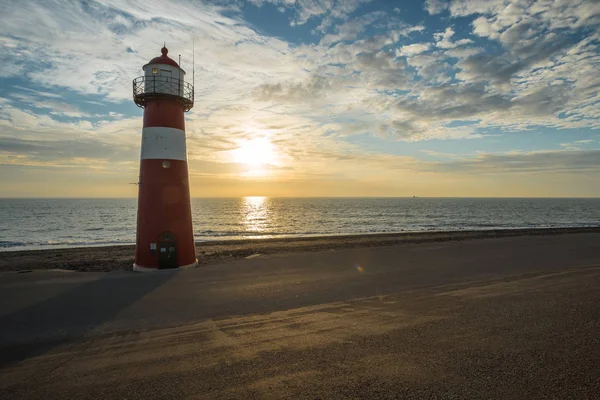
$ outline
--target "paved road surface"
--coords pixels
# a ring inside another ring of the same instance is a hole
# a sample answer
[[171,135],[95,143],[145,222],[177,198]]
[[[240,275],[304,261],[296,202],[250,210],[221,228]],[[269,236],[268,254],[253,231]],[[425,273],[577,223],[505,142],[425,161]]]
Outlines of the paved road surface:
[[40,272],[0,274],[0,398],[174,398],[304,398],[308,399],[355,398],[594,398],[600,389],[600,234],[572,234],[568,235],[492,239],[256,257],[224,265],[149,274]]

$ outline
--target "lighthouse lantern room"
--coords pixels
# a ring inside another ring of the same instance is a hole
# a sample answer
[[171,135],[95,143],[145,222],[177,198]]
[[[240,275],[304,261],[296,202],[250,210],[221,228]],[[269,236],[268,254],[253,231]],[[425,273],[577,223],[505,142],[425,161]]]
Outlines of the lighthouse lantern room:
[[145,271],[170,268],[191,267],[197,265],[193,236],[187,158],[184,113],[192,108],[194,103],[194,87],[185,81],[185,72],[174,60],[169,57],[167,47],[162,47],[160,56],[153,59],[143,67],[144,75],[133,80],[133,97],[135,104],[144,108],[139,183],[137,227],[134,270]]

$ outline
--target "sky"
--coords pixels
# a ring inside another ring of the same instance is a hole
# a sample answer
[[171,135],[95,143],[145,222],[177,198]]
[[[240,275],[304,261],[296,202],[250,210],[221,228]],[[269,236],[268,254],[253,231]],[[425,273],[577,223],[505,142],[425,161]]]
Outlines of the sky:
[[[168,1],[160,0],[0,0],[0,197],[136,197],[143,111],[132,102],[132,79],[142,75],[141,67],[159,54],[164,41],[175,61],[179,54],[189,82],[195,69],[195,105],[185,116],[191,193],[192,197],[255,196],[582,197],[600,197],[600,2],[592,0],[448,0],[407,1],[329,0]],[[195,50],[195,68],[192,68],[192,42]]]

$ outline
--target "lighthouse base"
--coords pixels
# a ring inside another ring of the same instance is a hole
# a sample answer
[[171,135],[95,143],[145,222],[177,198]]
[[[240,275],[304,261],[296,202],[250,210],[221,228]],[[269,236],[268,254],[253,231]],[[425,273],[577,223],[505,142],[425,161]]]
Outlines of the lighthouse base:
[[148,272],[161,271],[179,269],[185,269],[192,268],[198,266],[198,263],[196,259],[196,262],[187,265],[176,267],[178,268],[166,269],[161,269],[157,268],[147,267],[140,266],[134,263],[133,266],[133,271],[142,272]]

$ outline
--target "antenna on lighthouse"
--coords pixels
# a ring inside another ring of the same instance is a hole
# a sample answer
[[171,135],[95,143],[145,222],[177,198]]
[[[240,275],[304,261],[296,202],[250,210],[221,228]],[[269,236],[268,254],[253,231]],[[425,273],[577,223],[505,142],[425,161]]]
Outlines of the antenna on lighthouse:
[[195,92],[195,38],[193,38],[193,55],[192,53],[193,59],[193,81],[192,86],[193,84],[193,89]]
[[178,83],[177,82],[178,87],[178,91],[179,95],[182,95],[184,86],[182,81],[181,74],[182,69],[181,62],[181,54],[179,54],[178,57],[179,70]]

